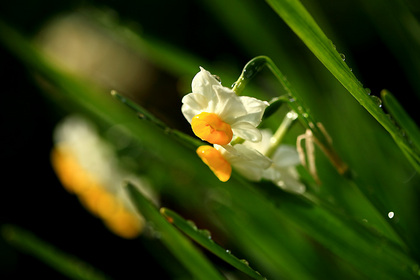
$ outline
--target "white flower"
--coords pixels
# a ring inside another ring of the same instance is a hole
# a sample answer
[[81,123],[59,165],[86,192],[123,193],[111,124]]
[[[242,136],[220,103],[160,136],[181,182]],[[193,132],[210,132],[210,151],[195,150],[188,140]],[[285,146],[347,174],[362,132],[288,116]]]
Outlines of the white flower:
[[63,186],[70,192],[75,194],[86,208],[94,214],[102,219],[109,229],[120,236],[126,238],[135,238],[142,232],[145,222],[143,216],[138,213],[121,184],[125,181],[130,181],[146,196],[157,204],[158,200],[147,181],[124,169],[118,163],[118,159],[111,145],[100,136],[93,123],[80,116],[73,115],[64,119],[54,130],[54,146],[51,159],[55,171]]
[[[299,181],[299,176],[296,170],[296,166],[300,164],[299,156],[297,150],[293,146],[287,145],[280,145],[272,156],[272,165],[263,171],[262,178],[272,181],[281,188],[292,193],[304,193],[307,187]],[[271,130],[261,130],[262,136],[262,140],[257,143],[247,142],[249,141],[244,142],[245,146],[255,149],[264,154],[270,146],[270,142],[272,135]]]
[[233,146],[229,145],[223,146],[218,145],[214,145],[215,149],[217,149],[233,167],[236,170],[243,176],[248,179],[252,181],[257,181],[261,180],[265,170],[272,165],[272,161],[267,157],[262,154],[258,151],[250,148],[242,144],[237,144]]
[[200,138],[212,144],[227,145],[232,139],[233,135],[237,136],[249,141],[256,142],[261,140],[261,134],[256,127],[260,124],[265,108],[270,105],[268,102],[259,100],[255,98],[243,96],[237,96],[235,92],[229,88],[223,87],[219,81],[208,71],[201,67],[201,71],[197,73],[192,82],[192,92],[184,96],[182,100],[183,105],[181,109],[184,116],[190,123],[195,134]]
[[229,145],[222,146],[218,145],[210,146],[209,145],[201,146],[197,149],[197,153],[200,157],[209,167],[219,179],[224,182],[228,180],[231,175],[232,167],[246,178],[252,181],[258,181],[262,178],[264,170],[271,166],[272,164],[271,160],[254,149],[249,148],[241,144],[236,144],[235,146]]

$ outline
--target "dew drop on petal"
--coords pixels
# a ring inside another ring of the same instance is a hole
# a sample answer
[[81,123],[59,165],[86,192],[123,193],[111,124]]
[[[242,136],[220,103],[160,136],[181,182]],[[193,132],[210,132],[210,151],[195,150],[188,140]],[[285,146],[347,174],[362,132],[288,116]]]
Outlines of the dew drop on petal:
[[366,94],[369,95],[371,94],[371,90],[368,88],[364,88]]
[[247,260],[243,259],[239,260],[246,265],[249,266],[249,262]]
[[212,76],[215,78],[220,84],[221,82],[221,78],[219,76],[215,75]]
[[342,53],[340,53],[340,56],[343,61],[345,61],[346,58],[344,54]]
[[394,212],[390,211],[388,214],[388,218],[390,219],[394,218],[395,215]]
[[231,251],[227,249],[226,252],[226,253],[231,254]]

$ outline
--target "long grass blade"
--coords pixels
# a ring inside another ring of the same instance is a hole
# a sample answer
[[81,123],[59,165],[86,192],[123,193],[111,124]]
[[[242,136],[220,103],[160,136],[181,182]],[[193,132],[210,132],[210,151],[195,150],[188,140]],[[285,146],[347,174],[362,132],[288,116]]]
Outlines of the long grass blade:
[[[370,96],[367,91],[353,73],[344,61],[341,56],[337,51],[333,43],[325,34],[302,4],[300,1],[278,0],[266,0],[273,9],[289,26],[319,60],[352,95],[391,135],[403,151],[410,151],[411,149],[400,134],[397,128],[386,115],[381,108],[381,100],[376,96]],[[410,152],[415,154],[415,150]]]
[[42,261],[54,269],[71,279],[82,280],[106,280],[111,278],[102,272],[74,256],[68,254],[61,251],[50,244],[40,239],[33,234],[25,230],[13,225],[2,225],[1,232],[6,241],[18,249]]
[[217,256],[237,269],[241,271],[254,279],[265,279],[261,274],[251,268],[247,262],[239,259],[232,254],[227,250],[223,248],[214,242],[211,238],[210,233],[205,230],[200,230],[193,226],[179,215],[173,211],[169,209],[165,208],[161,208],[160,212],[169,222],[173,224],[179,229],[196,242]]
[[212,280],[213,279],[224,279],[221,275],[203,255],[183,236],[163,217],[150,201],[141,194],[137,189],[137,188],[129,183],[127,183],[126,187],[131,199],[138,211],[144,215],[147,221],[153,225],[155,230],[160,233],[162,241],[172,253],[191,273],[194,279]]

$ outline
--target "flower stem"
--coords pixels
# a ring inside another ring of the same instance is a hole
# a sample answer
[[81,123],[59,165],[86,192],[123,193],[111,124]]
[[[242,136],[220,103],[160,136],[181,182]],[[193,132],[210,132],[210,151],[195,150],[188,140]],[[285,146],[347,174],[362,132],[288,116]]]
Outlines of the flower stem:
[[339,157],[333,148],[329,139],[326,134],[308,112],[303,101],[289,82],[286,77],[269,57],[265,56],[257,56],[248,62],[244,67],[240,76],[234,85],[233,90],[239,95],[249,81],[253,77],[266,66],[267,66],[272,73],[278,80],[286,91],[289,97],[288,106],[297,114],[299,119],[306,129],[311,130],[316,142],[327,156],[340,174],[345,175],[348,170],[347,166]]
[[265,56],[258,56],[249,61],[244,67],[240,76],[236,82],[235,82],[233,87],[232,90],[238,95],[240,95],[243,90],[248,82],[259,72],[263,69],[267,61]]
[[287,113],[282,122],[273,136],[271,137],[270,142],[270,146],[266,152],[265,155],[270,158],[271,158],[283,139],[288,129],[294,121],[298,116],[295,111],[291,111]]

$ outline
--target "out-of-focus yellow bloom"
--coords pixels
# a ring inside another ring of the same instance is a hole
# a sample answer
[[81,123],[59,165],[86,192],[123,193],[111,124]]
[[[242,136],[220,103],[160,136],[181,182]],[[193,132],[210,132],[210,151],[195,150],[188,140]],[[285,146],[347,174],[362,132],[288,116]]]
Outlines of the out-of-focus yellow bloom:
[[137,213],[126,194],[122,188],[122,181],[128,179],[146,195],[155,200],[144,180],[136,177],[121,169],[116,163],[116,158],[111,148],[97,135],[93,126],[84,119],[72,115],[58,125],[55,131],[55,146],[52,151],[51,156],[52,165],[63,186],[71,193],[77,195],[82,205],[98,218],[102,219],[105,225],[114,233],[124,238],[135,238],[142,232],[144,225],[144,218]]

